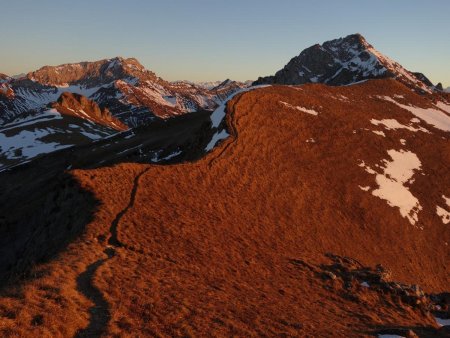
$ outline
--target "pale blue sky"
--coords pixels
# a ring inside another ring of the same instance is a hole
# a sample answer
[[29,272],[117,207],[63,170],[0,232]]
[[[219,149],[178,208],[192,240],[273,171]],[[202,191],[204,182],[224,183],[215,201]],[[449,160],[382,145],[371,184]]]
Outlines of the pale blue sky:
[[313,44],[358,32],[364,35],[373,46],[411,70],[424,72],[434,83],[439,81],[450,87],[450,1],[386,0],[369,1],[357,0],[325,1],[275,0],[166,0],[162,1],[140,0],[117,1],[113,0],[0,0],[0,72],[11,75],[36,69],[46,64],[53,65],[71,62],[88,61],[116,56],[135,57],[145,66],[167,80],[187,79],[197,81],[230,78],[239,80],[254,79],[259,76],[272,74],[305,48]]

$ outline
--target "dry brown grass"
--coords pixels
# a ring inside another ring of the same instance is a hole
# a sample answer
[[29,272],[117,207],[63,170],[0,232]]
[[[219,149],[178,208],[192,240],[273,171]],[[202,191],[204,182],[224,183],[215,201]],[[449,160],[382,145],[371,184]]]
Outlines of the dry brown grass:
[[[111,316],[106,332],[107,336],[288,336],[333,337],[366,336],[375,326],[398,326],[433,325],[432,319],[395,299],[362,288],[349,298],[342,290],[342,285],[328,283],[307,269],[293,268],[290,259],[302,259],[311,264],[325,263],[325,252],[352,257],[367,265],[383,264],[392,270],[394,280],[422,285],[428,292],[444,291],[449,286],[449,230],[435,214],[435,205],[442,194],[448,195],[450,152],[447,135],[423,123],[433,134],[413,133],[404,130],[386,131],[386,139],[374,134],[370,119],[394,118],[405,125],[413,115],[374,96],[400,94],[409,102],[425,107],[431,102],[392,80],[381,80],[348,87],[328,87],[321,85],[307,85],[300,87],[277,86],[257,90],[238,96],[229,105],[229,124],[233,126],[233,136],[199,162],[165,166],[123,164],[110,168],[72,172],[84,188],[92,192],[102,204],[82,238],[72,244],[53,261],[38,268],[47,272],[44,276],[24,284],[18,294],[0,299],[0,329],[3,335],[44,336],[70,336],[89,323],[88,308],[91,304],[76,290],[75,279],[92,263],[106,256],[103,252],[110,225],[115,216],[128,205],[134,177],[149,168],[139,181],[135,200],[118,224],[118,238],[124,247],[116,248],[116,255],[98,268],[93,282],[108,302]],[[411,190],[419,199],[424,209],[419,215],[421,230],[402,218],[397,209],[367,192],[361,191],[357,186],[374,185],[374,177],[356,165],[361,158],[372,167],[387,157],[386,149],[411,149],[420,158],[425,176],[417,175]],[[284,107],[279,100],[319,111],[318,117]],[[350,101],[338,100],[336,95],[345,95]],[[403,148],[398,140],[402,138],[408,142]],[[317,143],[306,143],[308,138],[314,138]]]

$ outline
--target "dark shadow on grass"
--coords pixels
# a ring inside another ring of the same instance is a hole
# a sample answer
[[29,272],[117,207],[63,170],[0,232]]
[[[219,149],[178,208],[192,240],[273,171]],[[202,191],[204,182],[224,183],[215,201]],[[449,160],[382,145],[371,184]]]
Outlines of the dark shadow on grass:
[[[29,273],[33,266],[49,260],[81,234],[92,218],[99,204],[91,192],[85,191],[67,170],[75,168],[85,169],[101,167],[125,162],[136,163],[150,163],[156,152],[161,159],[176,152],[180,155],[161,162],[162,165],[196,160],[205,155],[205,147],[212,135],[210,116],[210,112],[197,112],[164,121],[158,120],[147,126],[87,145],[65,149],[39,157],[30,162],[0,173],[0,292],[5,286],[31,277]],[[114,235],[117,226],[113,224],[111,229]],[[117,241],[117,236],[112,236],[111,241]]]
[[98,337],[105,333],[111,316],[109,306],[101,291],[94,286],[93,279],[98,268],[115,255],[113,249],[108,249],[104,251],[107,254],[108,258],[101,259],[89,265],[85,271],[79,275],[76,281],[78,291],[83,294],[86,298],[90,299],[95,304],[89,309],[90,319],[88,326],[84,329],[78,331],[75,337],[79,338],[86,337]]
[[[96,168],[125,162],[150,163],[156,153],[161,158],[169,157],[159,164],[168,164],[198,160],[206,154],[205,149],[214,132],[211,128],[210,112],[196,112],[165,121],[156,121],[150,125],[90,144],[66,149],[42,156],[30,162],[0,173],[0,297],[7,295],[12,290],[9,286],[18,286],[30,279],[39,277],[36,273],[40,264],[49,261],[83,233],[86,227],[92,220],[100,202],[96,199],[93,193],[83,188],[69,171],[74,168],[85,169]],[[88,265],[84,271],[76,278],[77,290],[94,304],[89,310],[90,318],[88,326],[77,333],[77,337],[93,337],[105,334],[110,318],[110,310],[109,305],[101,291],[92,282],[98,269],[114,256],[114,248],[123,247],[117,237],[117,228],[122,217],[133,204],[140,178],[148,169],[144,169],[135,179],[129,202],[116,216],[110,227],[110,233],[105,235],[109,240],[104,252],[108,258],[102,257]],[[169,155],[174,153],[180,154],[174,157]]]

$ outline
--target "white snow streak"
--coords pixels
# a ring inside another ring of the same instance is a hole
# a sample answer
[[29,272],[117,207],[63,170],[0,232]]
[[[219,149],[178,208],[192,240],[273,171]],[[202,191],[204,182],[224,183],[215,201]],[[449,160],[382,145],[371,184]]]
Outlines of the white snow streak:
[[298,106],[294,106],[286,102],[280,101],[278,102],[291,109],[292,109],[300,111],[306,113],[316,116],[319,114],[317,111],[305,108],[306,107]]
[[363,161],[359,166],[364,167],[367,172],[376,175],[375,180],[379,187],[371,192],[373,195],[387,201],[390,206],[399,208],[400,213],[403,217],[408,219],[410,223],[414,225],[418,220],[418,212],[423,209],[418,200],[409,190],[404,184],[413,182],[412,178],[415,172],[421,168],[421,163],[418,157],[413,153],[409,151],[398,150],[389,150],[387,154],[391,157],[391,161],[384,160],[385,166],[382,173],[378,173],[366,166]]
[[388,130],[405,129],[414,132],[420,131],[430,133],[426,129],[419,126],[418,128],[411,126],[404,125],[400,123],[395,119],[385,119],[381,120],[371,119],[370,121],[372,124],[377,126],[382,125]]
[[[443,208],[439,206],[436,206],[436,214],[441,218],[443,223],[445,224],[449,224],[450,222],[450,212]],[[444,198],[445,203],[450,210],[450,198],[448,198],[444,195],[442,195],[443,200]]]

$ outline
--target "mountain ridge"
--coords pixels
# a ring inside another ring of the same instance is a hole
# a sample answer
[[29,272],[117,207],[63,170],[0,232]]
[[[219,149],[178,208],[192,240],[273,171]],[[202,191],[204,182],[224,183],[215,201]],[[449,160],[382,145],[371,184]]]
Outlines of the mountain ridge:
[[280,70],[274,76],[261,77],[253,84],[287,84],[294,85],[308,83],[324,83],[330,85],[346,85],[370,79],[383,78],[394,78],[415,90],[428,93],[442,90],[442,84],[434,86],[428,78],[422,73],[408,71],[397,62],[392,60],[378,51],[360,34],[356,33],[337,39],[326,41],[322,44],[315,44],[303,50],[299,55],[294,57]]
[[[102,108],[108,108],[112,114],[130,127],[133,127],[150,122],[156,118],[166,118],[200,110],[214,110],[223,100],[223,89],[219,93],[212,88],[204,88],[193,83],[181,82],[169,82],[159,77],[153,72],[146,69],[134,58],[117,57],[89,62],[68,63],[56,66],[44,66],[17,79],[6,77],[1,86],[7,88],[15,95],[8,101],[0,99],[0,106],[4,114],[0,118],[0,124],[10,122],[22,114],[37,113],[45,109],[48,104],[56,101],[63,92],[70,92],[83,95],[95,101]],[[236,89],[249,85],[245,83],[232,82],[226,92],[231,95]]]

